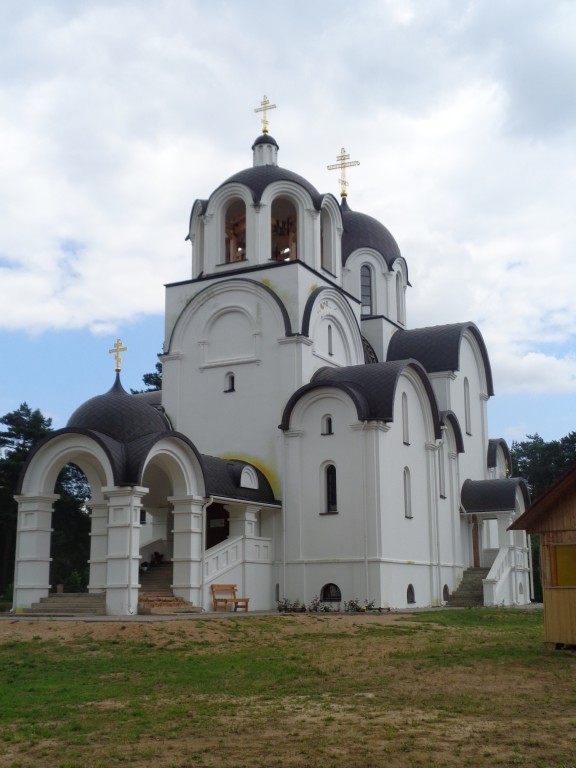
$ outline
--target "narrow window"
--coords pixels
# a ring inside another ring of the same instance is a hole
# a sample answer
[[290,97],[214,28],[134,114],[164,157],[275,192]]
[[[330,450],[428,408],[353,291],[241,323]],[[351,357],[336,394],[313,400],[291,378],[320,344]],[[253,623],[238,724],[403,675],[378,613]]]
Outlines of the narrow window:
[[140,512],[140,524],[143,525],[147,523],[147,514],[145,509],[141,507]]
[[439,486],[439,494],[441,498],[446,498],[446,492],[445,469],[445,452],[444,442],[442,442],[439,448],[438,455]]
[[322,430],[321,435],[333,435],[333,422],[331,416],[327,415],[323,417],[322,424]]
[[323,586],[320,592],[320,597],[321,601],[326,602],[341,602],[341,590],[336,584],[332,583],[328,583]]
[[408,405],[407,394],[404,392],[402,395],[402,415],[403,437],[403,443],[406,445],[410,445],[409,432]]
[[465,429],[467,434],[470,435],[472,434],[471,427],[471,418],[470,395],[469,381],[466,377],[464,380],[464,397],[465,419]]
[[243,200],[233,200],[226,210],[225,225],[225,262],[229,263],[244,260],[246,257],[246,209]]
[[293,204],[287,198],[276,198],[272,204],[271,219],[272,251],[271,258],[277,261],[287,261],[296,260],[297,256],[297,219],[296,210]]
[[448,602],[450,597],[450,592],[449,588],[447,584],[445,584],[443,588],[443,600],[444,602]]
[[321,229],[320,235],[321,241],[321,267],[332,274],[335,274],[334,261],[334,236],[333,232],[334,226],[326,209],[321,210],[321,219],[320,223]]
[[414,588],[412,584],[409,584],[407,590],[407,603],[410,604],[414,604],[416,603],[415,592]]
[[364,264],[361,268],[361,311],[362,315],[372,315],[372,272],[370,267]]
[[325,514],[333,514],[337,513],[337,488],[336,469],[334,465],[330,464],[325,468],[325,495],[326,499]]
[[328,352],[329,356],[333,356],[333,330],[331,325],[328,325]]
[[401,324],[405,324],[404,296],[404,289],[402,277],[401,273],[397,271],[396,276],[396,293],[397,315],[397,322]]
[[404,505],[405,517],[410,520],[413,516],[412,511],[411,488],[411,484],[410,471],[408,467],[405,467],[403,474],[404,498]]
[[230,372],[226,374],[225,381],[225,386],[224,393],[235,392],[235,377],[234,373]]

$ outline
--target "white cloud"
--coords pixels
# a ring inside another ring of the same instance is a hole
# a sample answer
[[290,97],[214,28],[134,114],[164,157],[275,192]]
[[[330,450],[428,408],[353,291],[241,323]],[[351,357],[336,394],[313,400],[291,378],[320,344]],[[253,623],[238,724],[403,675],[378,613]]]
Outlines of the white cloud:
[[88,328],[102,334],[147,312],[162,313],[164,283],[188,278],[190,254],[184,239],[191,205],[237,170],[251,164],[250,145],[260,126],[252,111],[265,92],[280,108],[271,115],[271,131],[280,144],[280,163],[302,174],[321,190],[337,193],[337,178],[325,171],[343,144],[361,164],[350,176],[350,206],[379,218],[394,233],[407,260],[412,284],[407,312],[412,326],[473,319],[486,338],[499,391],[576,392],[574,345],[576,321],[576,227],[572,203],[576,178],[576,108],[569,96],[576,60],[570,32],[576,22],[574,4],[564,2],[444,0],[423,4],[406,0],[339,2],[294,0],[291,12],[273,13],[262,1],[201,3],[192,0],[62,2],[5,4],[0,10],[0,136],[4,156],[0,187],[0,283],[4,292],[0,328],[38,333],[47,328]]

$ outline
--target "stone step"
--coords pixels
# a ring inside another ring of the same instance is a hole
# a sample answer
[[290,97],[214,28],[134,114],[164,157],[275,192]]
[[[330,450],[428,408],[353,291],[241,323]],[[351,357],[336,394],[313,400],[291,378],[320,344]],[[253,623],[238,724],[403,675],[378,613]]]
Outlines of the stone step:
[[202,609],[187,602],[180,598],[175,596],[170,592],[150,592],[144,593],[140,592],[138,610],[139,614],[155,615],[181,613],[201,613]]
[[462,580],[457,590],[450,595],[448,602],[449,607],[473,607],[482,606],[484,601],[483,594],[483,580],[487,575],[490,569],[482,568],[469,568],[464,572]]
[[38,602],[27,608],[21,612],[26,615],[106,615],[105,593],[92,594],[82,593],[55,593],[43,598]]

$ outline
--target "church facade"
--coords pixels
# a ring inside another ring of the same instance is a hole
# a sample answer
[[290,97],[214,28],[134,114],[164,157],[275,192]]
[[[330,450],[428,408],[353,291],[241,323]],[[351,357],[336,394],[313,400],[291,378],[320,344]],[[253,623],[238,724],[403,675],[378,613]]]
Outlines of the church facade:
[[171,590],[176,596],[210,611],[210,584],[235,583],[254,609],[271,609],[282,597],[308,603],[315,597],[336,605],[356,598],[394,609],[445,604],[469,567],[486,567],[485,604],[522,604],[530,601],[529,555],[525,532],[506,530],[529,504],[525,482],[509,477],[510,455],[504,440],[489,438],[486,401],[494,394],[489,357],[481,333],[472,321],[410,330],[407,321],[408,266],[390,232],[376,219],[350,209],[346,198],[321,193],[304,178],[278,165],[278,144],[266,131],[254,141],[252,166],[231,176],[207,198],[194,201],[187,234],[192,246],[192,277],[167,286],[162,391],[129,396],[117,378],[111,390],[79,406],[65,428],[51,434],[32,454],[21,480],[15,578],[15,608],[25,608],[49,593],[51,515],[56,477],[68,462],[81,467],[90,484],[91,540],[89,592],[104,592],[109,615],[128,615],[138,612],[141,564],[157,552],[171,565]]

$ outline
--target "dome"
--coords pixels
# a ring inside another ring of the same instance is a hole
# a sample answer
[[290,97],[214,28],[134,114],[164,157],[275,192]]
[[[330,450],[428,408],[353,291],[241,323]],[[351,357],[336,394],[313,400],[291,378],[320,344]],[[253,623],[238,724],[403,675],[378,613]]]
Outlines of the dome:
[[170,426],[165,418],[158,410],[141,399],[126,392],[121,385],[118,373],[113,387],[105,394],[91,398],[79,407],[72,415],[67,424],[67,428],[74,428],[98,432],[113,438],[119,442],[125,444],[148,435],[170,430]]
[[[241,171],[230,177],[217,188],[219,189],[228,184],[235,183],[243,184],[251,190],[253,199],[255,203],[259,202],[266,188],[271,184],[278,181],[288,181],[299,185],[305,189],[315,201],[321,197],[318,190],[303,177],[291,171],[276,165],[258,165]],[[269,138],[264,136],[260,138]]]
[[261,145],[266,144],[272,145],[278,149],[279,147],[275,139],[268,134],[261,134],[254,142],[252,148],[254,151],[254,148]]
[[360,248],[370,248],[381,254],[390,268],[394,261],[402,256],[393,235],[376,219],[368,215],[352,211],[344,198],[341,204],[341,211],[343,224],[342,247],[342,261],[344,265],[351,253]]

